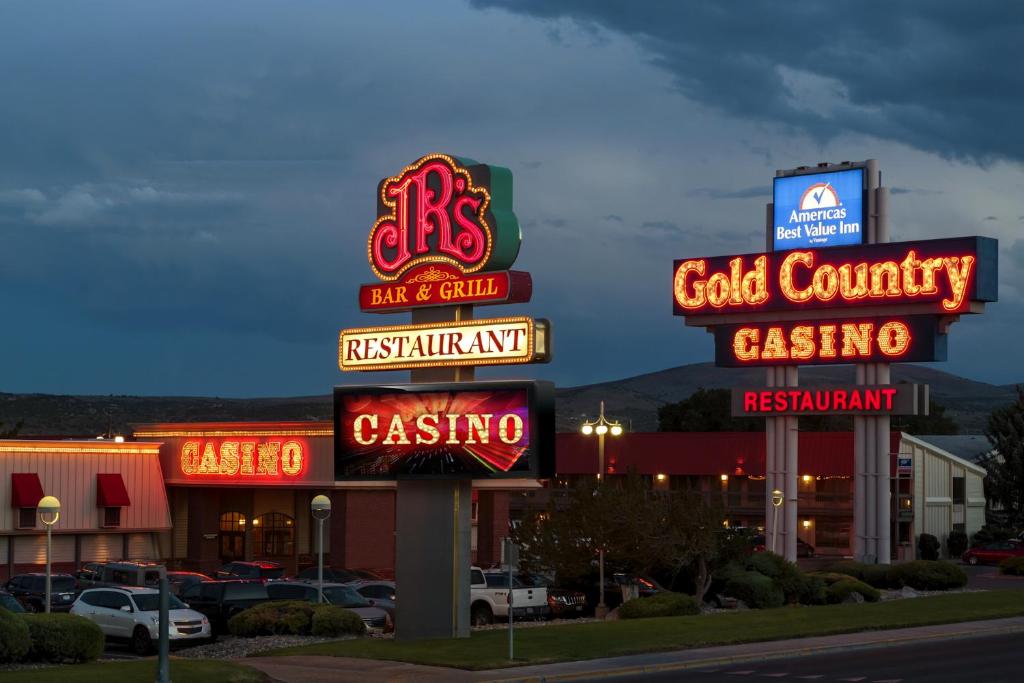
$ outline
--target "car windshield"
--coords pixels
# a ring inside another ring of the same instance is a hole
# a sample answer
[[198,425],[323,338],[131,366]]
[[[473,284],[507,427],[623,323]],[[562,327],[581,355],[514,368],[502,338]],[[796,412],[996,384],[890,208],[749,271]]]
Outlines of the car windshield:
[[370,607],[370,603],[351,587],[345,586],[336,586],[324,588],[324,594],[328,601],[332,604],[347,608],[360,607]]
[[8,594],[0,594],[0,607],[14,613],[22,613],[26,611],[17,600]]
[[[155,611],[159,610],[159,593],[142,593],[133,595],[136,606],[139,610],[144,612]],[[173,595],[170,594],[169,609],[187,609],[186,605]]]
[[51,590],[54,592],[73,592],[76,587],[76,582],[74,578],[65,576],[63,577],[51,577]]
[[552,581],[541,575],[521,573],[516,576],[524,585],[537,588],[544,587],[553,587],[554,585]]

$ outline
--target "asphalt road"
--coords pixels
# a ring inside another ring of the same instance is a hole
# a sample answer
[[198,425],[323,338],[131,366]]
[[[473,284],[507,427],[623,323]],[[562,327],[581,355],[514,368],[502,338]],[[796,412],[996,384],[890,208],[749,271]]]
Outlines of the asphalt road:
[[1024,680],[1024,663],[1020,651],[1022,636],[1018,633],[993,637],[935,641],[912,645],[857,650],[828,654],[747,663],[684,671],[676,671],[632,677],[620,677],[603,680],[620,682],[631,681],[680,681],[685,683],[761,681],[765,680],[863,683],[906,683],[920,681],[930,683],[1017,683]]

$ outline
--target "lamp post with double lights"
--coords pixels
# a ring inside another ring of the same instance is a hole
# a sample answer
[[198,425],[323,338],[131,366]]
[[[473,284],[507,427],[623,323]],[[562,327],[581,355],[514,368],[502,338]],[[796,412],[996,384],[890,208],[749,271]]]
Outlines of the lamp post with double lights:
[[331,513],[331,500],[326,496],[321,494],[314,497],[311,502],[311,514],[318,522],[318,603],[324,603],[323,588],[323,549],[324,545],[323,538],[323,531],[324,521],[328,519]]
[[46,561],[45,600],[45,612],[49,613],[51,609],[51,568],[52,546],[52,527],[59,521],[60,509],[60,502],[55,496],[44,496],[37,505],[40,520],[46,526],[47,536]]
[[[585,436],[598,435],[598,470],[597,477],[600,484],[604,481],[605,465],[605,437],[609,434],[614,437],[622,436],[624,429],[619,421],[609,421],[604,415],[604,401],[601,400],[599,418],[595,421],[585,421],[581,426],[580,432]],[[599,550],[599,603],[595,609],[595,617],[602,620],[607,616],[608,610],[605,599],[604,549],[602,546]]]

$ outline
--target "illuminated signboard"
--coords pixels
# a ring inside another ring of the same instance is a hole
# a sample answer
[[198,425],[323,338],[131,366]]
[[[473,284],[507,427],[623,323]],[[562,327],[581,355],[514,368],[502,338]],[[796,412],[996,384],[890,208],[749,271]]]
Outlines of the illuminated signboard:
[[339,336],[339,368],[344,371],[394,370],[429,367],[512,364],[549,361],[549,325],[547,321],[518,316],[494,319],[349,329],[342,330]]
[[510,381],[379,386],[336,387],[334,395],[335,425],[335,476],[337,480],[433,477],[510,478],[540,478],[553,476],[554,454],[553,384],[545,382]]
[[918,304],[926,305],[936,313],[953,314],[971,312],[971,302],[995,301],[997,288],[997,241],[983,236],[906,242],[679,260],[674,262],[673,295],[675,315],[740,313]]
[[928,415],[928,385],[904,384],[895,385],[824,387],[753,388],[732,390],[732,416],[737,417],[766,417],[782,415],[833,415],[842,414],[865,415]]
[[368,247],[370,265],[377,277],[386,282],[395,281],[412,267],[427,263],[446,263],[464,274],[507,269],[515,260],[522,240],[518,222],[512,210],[512,174],[508,169],[441,154],[431,154],[420,159],[395,176],[381,180],[378,189],[378,217],[370,233]]
[[716,365],[720,367],[787,365],[812,365],[875,362],[912,362],[945,361],[947,356],[947,335],[940,333],[938,316],[925,315],[890,318],[859,318],[731,324],[714,327]]
[[532,293],[532,280],[528,272],[516,271],[483,272],[465,276],[456,266],[441,263],[423,265],[410,269],[399,282],[365,284],[360,287],[359,300],[361,310],[365,312],[384,313],[407,311],[414,308],[455,304],[496,304],[521,303],[529,301]]
[[287,481],[301,479],[307,467],[308,444],[303,440],[289,437],[278,439],[218,438],[214,439],[197,438],[184,440],[180,446],[179,465],[180,473],[189,479],[208,481],[228,481],[236,483],[244,481],[255,483]]
[[864,168],[856,168],[847,170],[783,176],[774,178],[773,198],[774,216],[772,235],[773,249],[777,251],[801,248],[817,248],[858,244],[863,242],[866,229],[863,210],[865,193]]

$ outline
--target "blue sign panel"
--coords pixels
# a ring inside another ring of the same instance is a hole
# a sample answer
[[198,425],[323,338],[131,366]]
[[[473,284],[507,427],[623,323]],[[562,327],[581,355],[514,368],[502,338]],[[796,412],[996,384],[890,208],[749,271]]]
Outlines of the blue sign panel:
[[778,177],[774,179],[774,203],[773,250],[780,251],[801,248],[817,248],[864,243],[866,227],[863,210],[864,194],[864,169],[856,169],[795,176]]

